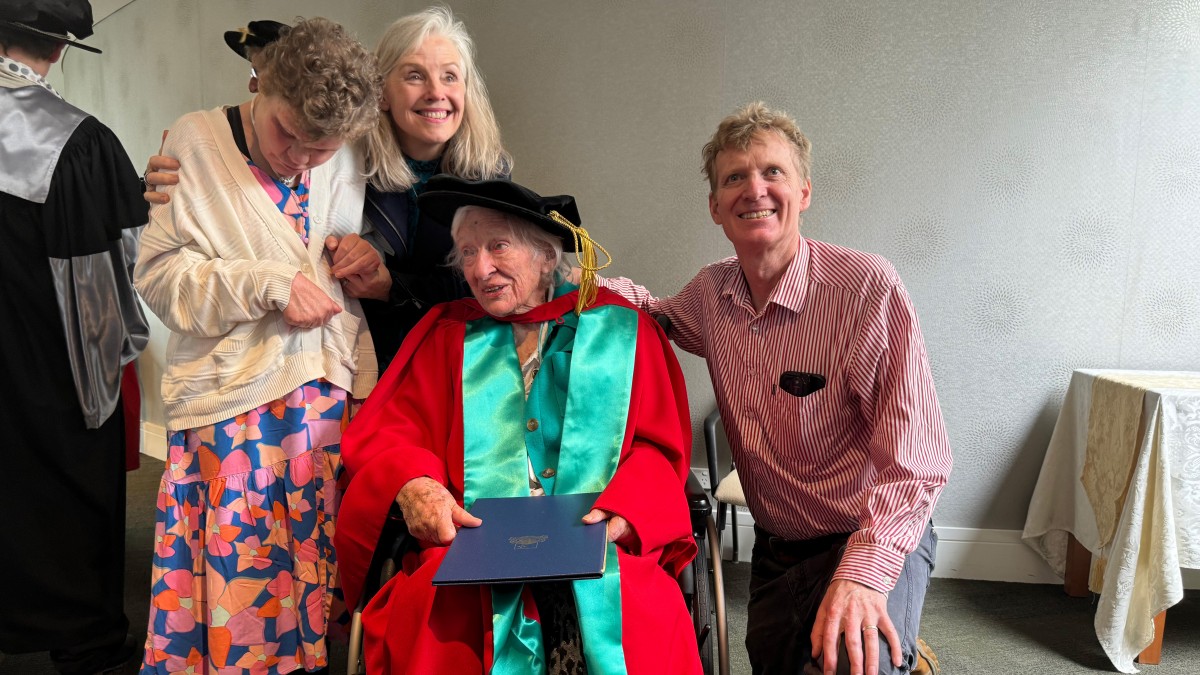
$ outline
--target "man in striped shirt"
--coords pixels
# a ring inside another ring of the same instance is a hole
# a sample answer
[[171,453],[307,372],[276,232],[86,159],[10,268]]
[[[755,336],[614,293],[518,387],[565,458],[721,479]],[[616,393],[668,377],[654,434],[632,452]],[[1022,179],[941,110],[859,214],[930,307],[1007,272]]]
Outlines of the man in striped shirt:
[[937,545],[929,517],[952,465],[951,453],[914,308],[893,266],[881,257],[805,238],[800,235],[801,215],[810,206],[810,144],[788,116],[754,102],[724,120],[704,150],[711,216],[734,246],[737,256],[708,265],[676,295],[659,300],[625,278],[603,282],[649,312],[671,318],[670,336],[681,348],[706,359],[718,404],[756,528],[746,643],[755,673],[844,672],[910,673],[918,661],[917,628]]

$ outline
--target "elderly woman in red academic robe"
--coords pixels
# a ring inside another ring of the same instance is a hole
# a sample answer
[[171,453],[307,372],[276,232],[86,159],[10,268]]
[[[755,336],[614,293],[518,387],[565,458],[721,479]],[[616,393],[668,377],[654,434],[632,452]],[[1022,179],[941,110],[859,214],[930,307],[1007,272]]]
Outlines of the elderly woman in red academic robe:
[[[356,604],[378,537],[394,501],[421,550],[406,555],[399,570],[364,610],[364,651],[369,672],[396,675],[426,673],[700,673],[695,635],[675,577],[696,553],[683,488],[689,458],[690,424],[682,376],[672,352],[655,321],[594,283],[595,255],[571,196],[543,197],[509,181],[468,181],[440,175],[431,180],[419,203],[422,213],[450,229],[454,244],[451,260],[463,273],[475,298],[439,305],[411,332],[392,366],[342,439],[345,465],[352,478],[342,502],[336,543],[347,601]],[[476,498],[600,492],[586,523],[607,520],[608,554],[603,578],[552,583],[435,587],[430,582],[458,528],[480,523],[468,511]],[[579,287],[566,282],[572,272],[563,251],[575,252],[583,267]]]

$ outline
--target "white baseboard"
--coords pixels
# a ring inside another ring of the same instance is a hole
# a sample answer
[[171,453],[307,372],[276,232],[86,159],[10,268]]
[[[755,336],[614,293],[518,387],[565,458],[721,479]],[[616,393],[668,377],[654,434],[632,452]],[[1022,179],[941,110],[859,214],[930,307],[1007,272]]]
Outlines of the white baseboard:
[[[939,539],[934,577],[1026,583],[1058,584],[1063,582],[1036,553],[1021,541],[1021,531],[948,527],[936,527]],[[754,542],[753,520],[748,511],[738,510],[738,562],[749,562]],[[728,523],[722,537],[723,558],[732,561],[732,535]],[[1190,570],[1184,570],[1186,582]]]
[[1061,584],[1062,580],[1035,551],[1021,542],[1021,530],[1005,530],[950,527],[936,527],[938,538],[937,556],[934,577],[1025,583]]
[[141,429],[141,452],[162,461],[166,460],[168,451],[166,430],[163,426],[147,422],[142,422]]
[[[937,527],[939,542],[934,577],[1026,583],[1060,584],[1064,581],[1030,548],[1022,542],[1020,530],[998,530],[946,527]],[[1200,589],[1200,570],[1180,568],[1184,589]]]
[[1200,569],[1191,569],[1183,568],[1181,571],[1182,580],[1184,589],[1189,590],[1195,590],[1200,589]]

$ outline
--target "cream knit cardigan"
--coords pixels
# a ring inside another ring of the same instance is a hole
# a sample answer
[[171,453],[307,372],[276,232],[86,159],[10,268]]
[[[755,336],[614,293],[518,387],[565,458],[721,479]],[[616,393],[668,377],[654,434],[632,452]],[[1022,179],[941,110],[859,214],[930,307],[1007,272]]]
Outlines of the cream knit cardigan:
[[[310,173],[310,244],[306,246],[251,173],[233,138],[223,109],[185,114],[170,130],[162,153],[180,160],[180,185],[166,188],[172,203],[153,207],[142,237],[134,284],[148,306],[171,331],[162,386],[167,429],[175,431],[199,427],[238,415],[289,393],[305,382],[321,377],[363,399],[377,380],[377,362],[359,301],[345,296],[324,252],[324,238],[361,232],[365,186],[361,169],[348,146]],[[284,322],[282,312],[289,302],[292,279],[301,272],[344,309],[322,327],[310,329],[294,328]]]

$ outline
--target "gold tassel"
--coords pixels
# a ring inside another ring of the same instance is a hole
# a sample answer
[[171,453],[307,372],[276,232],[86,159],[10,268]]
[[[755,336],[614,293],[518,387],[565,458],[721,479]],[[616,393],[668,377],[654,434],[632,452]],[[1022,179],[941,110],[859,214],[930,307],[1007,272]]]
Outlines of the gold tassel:
[[247,27],[242,27],[237,29],[237,31],[242,34],[239,39],[239,44],[245,44],[250,36],[255,34]]
[[[606,268],[612,264],[612,258],[608,251],[601,245],[593,240],[585,229],[572,223],[557,211],[551,210],[548,215],[553,220],[566,228],[572,233],[575,244],[575,254],[581,270],[578,295],[575,311],[576,315],[580,315],[582,311],[593,303],[597,295],[597,287],[596,276],[597,272]],[[602,265],[598,265],[596,248],[605,255],[607,262]]]

